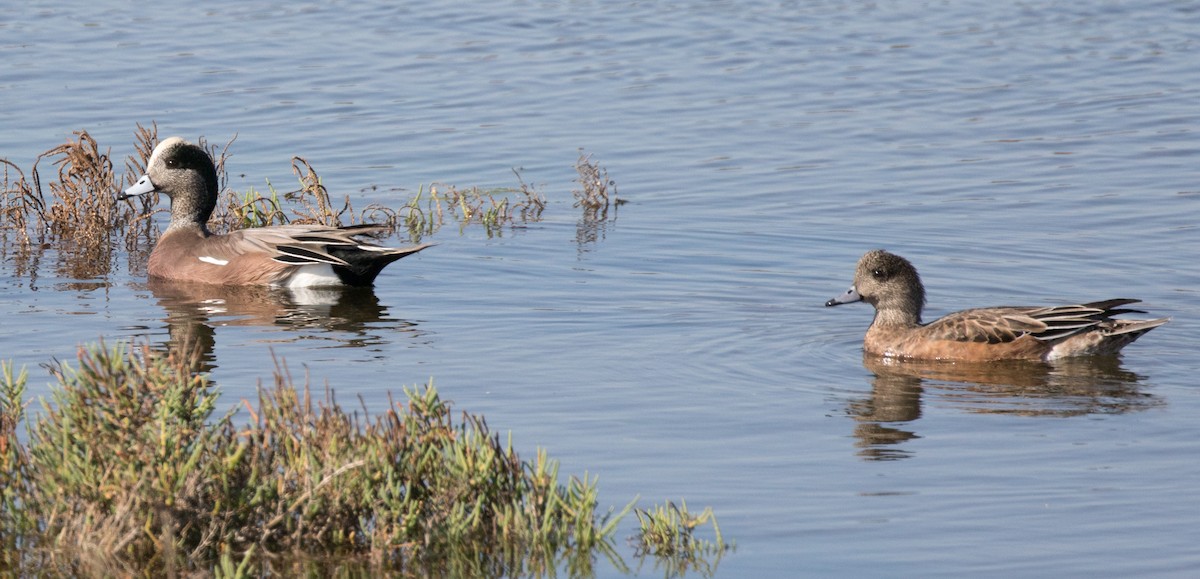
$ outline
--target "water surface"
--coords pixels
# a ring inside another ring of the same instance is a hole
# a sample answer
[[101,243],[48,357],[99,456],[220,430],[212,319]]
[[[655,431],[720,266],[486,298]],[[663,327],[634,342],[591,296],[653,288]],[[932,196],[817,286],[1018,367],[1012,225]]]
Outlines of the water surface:
[[[208,344],[211,372],[229,406],[250,394],[278,358],[347,401],[361,397],[377,410],[403,385],[432,380],[459,408],[483,414],[527,455],[545,446],[567,473],[598,473],[604,506],[685,498],[691,506],[711,506],[739,549],[719,563],[717,576],[1191,575],[1200,565],[1193,529],[1200,525],[1198,415],[1199,216],[1197,11],[1174,2],[993,3],[721,2],[652,3],[296,4],[268,9],[217,0],[199,8],[111,3],[24,3],[0,22],[0,156],[28,168],[37,155],[85,128],[118,160],[133,152],[135,124],[157,122],[160,134],[232,143],[230,187],[292,187],[291,156],[309,159],[330,189],[355,201],[399,204],[429,182],[488,187],[515,185],[514,167],[550,198],[543,219],[490,237],[480,228],[445,228],[432,239],[438,246],[387,269],[373,292],[332,295],[312,306],[288,296],[157,287],[122,248],[107,277],[76,279],[52,250],[25,262],[9,247],[0,266],[3,358],[29,365],[71,357],[77,344],[145,337],[158,344],[193,336]],[[882,246],[914,260],[929,288],[928,318],[979,304],[1058,303],[1138,296],[1153,315],[1174,318],[1111,361],[983,374],[863,363],[860,346],[870,307],[825,308],[822,303],[848,286],[858,256]],[[607,169],[625,203],[599,224],[585,222],[570,197],[580,148]],[[34,369],[34,394],[46,394],[46,379]]]

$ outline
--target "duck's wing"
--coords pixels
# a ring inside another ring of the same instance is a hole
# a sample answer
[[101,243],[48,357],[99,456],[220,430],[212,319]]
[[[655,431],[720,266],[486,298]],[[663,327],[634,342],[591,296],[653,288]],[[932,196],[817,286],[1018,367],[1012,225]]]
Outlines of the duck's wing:
[[927,325],[924,329],[932,337],[946,340],[971,342],[1004,343],[1011,342],[1025,335],[1029,335],[1041,341],[1056,341],[1095,328],[1108,321],[1114,316],[1126,313],[1143,313],[1139,310],[1120,308],[1141,301],[1135,299],[1121,298],[1083,304],[1040,307],[1011,306],[973,309],[950,314]]
[[386,227],[370,224],[363,224],[343,227],[331,227],[316,225],[287,225],[246,229],[233,232],[227,236],[230,244],[238,248],[241,252],[260,251],[270,254],[273,261],[289,265],[326,264],[344,266],[350,265],[343,257],[348,252],[362,251],[374,254],[390,255],[394,254],[405,255],[418,251],[428,246],[419,246],[408,248],[391,248],[378,245],[359,238],[386,231]]
[[928,324],[921,330],[930,339],[939,340],[996,344],[1012,342],[1027,334],[1036,334],[1047,330],[1047,324],[1026,312],[1034,308],[1012,307],[998,307],[996,308],[978,308],[952,313]]

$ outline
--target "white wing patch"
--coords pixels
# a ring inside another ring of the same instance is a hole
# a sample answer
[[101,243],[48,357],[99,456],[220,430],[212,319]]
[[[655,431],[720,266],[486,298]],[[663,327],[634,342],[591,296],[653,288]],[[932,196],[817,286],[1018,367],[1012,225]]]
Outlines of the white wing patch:
[[229,261],[216,258],[209,256],[199,256],[199,261],[215,265],[222,266],[228,265]]
[[283,285],[292,288],[299,288],[322,287],[343,285],[340,279],[329,264],[322,263],[299,266]]

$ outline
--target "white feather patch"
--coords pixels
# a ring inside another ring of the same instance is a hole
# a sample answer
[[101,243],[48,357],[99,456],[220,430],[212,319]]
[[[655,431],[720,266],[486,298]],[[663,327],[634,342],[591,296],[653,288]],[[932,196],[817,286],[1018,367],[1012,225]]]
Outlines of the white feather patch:
[[220,266],[224,266],[228,264],[228,260],[224,260],[216,258],[209,256],[200,256],[198,259],[203,262],[211,264]]
[[321,263],[301,266],[289,277],[284,285],[293,288],[331,286],[342,285],[342,281],[334,272],[330,265]]

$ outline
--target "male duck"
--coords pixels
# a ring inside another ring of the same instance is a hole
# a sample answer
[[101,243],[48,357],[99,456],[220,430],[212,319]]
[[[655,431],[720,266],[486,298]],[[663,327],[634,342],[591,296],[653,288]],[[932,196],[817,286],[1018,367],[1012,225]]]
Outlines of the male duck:
[[911,359],[980,362],[1008,360],[1050,360],[1074,356],[1114,354],[1146,332],[1167,322],[1169,318],[1142,320],[1112,319],[1118,314],[1145,312],[1120,307],[1141,301],[1134,299],[1114,299],[1077,305],[1020,307],[1014,306],[970,309],[950,314],[927,324],[921,323],[921,314],[925,301],[925,291],[916,269],[907,259],[882,250],[872,250],[859,259],[853,285],[847,292],[828,301],[826,307],[864,300],[876,308],[875,317],[864,338],[864,351],[871,355]]
[[373,224],[333,227],[318,225],[286,225],[244,229],[221,235],[211,234],[206,225],[217,203],[217,173],[211,156],[201,147],[173,136],[155,146],[147,165],[147,171],[136,183],[117,196],[122,199],[157,191],[171,198],[171,222],[160,237],[149,258],[148,271],[150,276],[171,280],[226,285],[264,285],[302,287],[346,285],[368,287],[387,264],[430,247],[426,244],[403,248],[388,248],[364,241],[359,237],[385,231],[385,227]]

